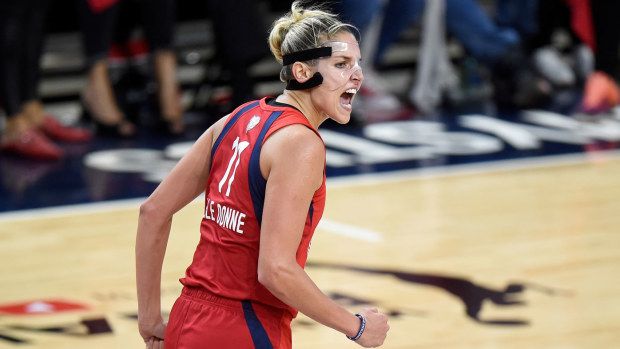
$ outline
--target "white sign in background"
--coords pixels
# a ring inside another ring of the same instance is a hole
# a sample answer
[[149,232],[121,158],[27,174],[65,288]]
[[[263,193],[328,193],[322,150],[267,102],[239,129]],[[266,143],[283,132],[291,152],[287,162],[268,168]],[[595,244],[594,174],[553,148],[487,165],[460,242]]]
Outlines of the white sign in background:
[[[592,120],[584,121],[574,117],[541,110],[528,110],[521,112],[521,122],[507,121],[480,114],[460,115],[457,121],[460,126],[471,131],[448,131],[442,122],[413,120],[371,124],[364,127],[362,137],[347,134],[327,129],[319,130],[327,148],[327,167],[342,168],[354,166],[429,159],[449,155],[462,156],[486,154],[501,151],[507,144],[519,150],[531,150],[543,148],[545,142],[553,142],[576,145],[583,145],[598,141],[620,141],[620,106],[603,117],[599,116]],[[160,182],[191,146],[193,142],[171,144],[164,151],[149,149],[120,149],[92,152],[83,159],[86,166],[102,171],[122,173],[142,173],[145,181]]]

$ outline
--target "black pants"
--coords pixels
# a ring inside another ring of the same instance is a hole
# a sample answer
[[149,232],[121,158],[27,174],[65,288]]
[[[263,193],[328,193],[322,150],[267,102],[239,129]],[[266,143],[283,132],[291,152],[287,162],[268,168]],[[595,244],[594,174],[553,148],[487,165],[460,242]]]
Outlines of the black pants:
[[[107,9],[99,12],[94,12],[89,5],[87,0],[78,0],[78,12],[82,33],[84,53],[88,67],[100,60],[106,58],[111,44],[115,41],[120,41],[119,37],[127,33],[129,27],[135,24],[141,24],[151,53],[160,50],[168,50],[173,48],[175,17],[175,6],[173,0],[119,0]],[[140,20],[136,20],[133,12],[137,7]]]
[[254,97],[253,92],[254,81],[248,72],[249,66],[269,54],[268,43],[268,34],[267,27],[258,8],[255,0],[206,0],[209,17],[213,23],[218,58],[223,64],[226,69],[230,71],[230,83],[233,90],[233,105],[237,105],[245,102]]
[[564,0],[540,0],[538,6],[538,11],[537,15],[538,19],[538,29],[536,35],[527,40],[528,52],[531,52],[541,47],[548,46],[551,42],[553,34],[557,30],[564,30],[570,37],[572,43],[576,45],[582,42],[580,38],[575,33],[571,25],[571,10]]
[[596,45],[595,60],[595,69],[606,73],[615,79],[619,79],[619,73],[618,64],[619,66],[620,31],[618,27],[618,19],[620,16],[620,2],[616,0],[590,0]]
[[48,4],[48,0],[1,0],[0,5],[0,103],[8,117],[13,116],[19,112],[25,102],[38,99],[38,86],[40,78],[40,60],[44,44],[45,26],[45,16]]

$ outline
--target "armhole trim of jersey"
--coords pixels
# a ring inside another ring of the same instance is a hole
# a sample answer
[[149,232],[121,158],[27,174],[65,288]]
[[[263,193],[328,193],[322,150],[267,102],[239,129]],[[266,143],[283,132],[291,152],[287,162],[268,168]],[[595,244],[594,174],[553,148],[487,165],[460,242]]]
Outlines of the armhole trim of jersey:
[[265,136],[274,122],[282,115],[283,111],[276,112],[273,112],[268,118],[261,131],[252,150],[248,171],[249,187],[257,220],[260,226],[262,222],[262,216],[265,193],[266,181],[263,177],[260,167],[260,154]]
[[215,152],[219,146],[219,145],[224,137],[240,117],[246,112],[251,109],[255,107],[259,104],[259,101],[255,101],[248,104],[242,108],[235,114],[230,118],[222,130],[216,141],[213,146],[211,152],[211,163],[212,163]]

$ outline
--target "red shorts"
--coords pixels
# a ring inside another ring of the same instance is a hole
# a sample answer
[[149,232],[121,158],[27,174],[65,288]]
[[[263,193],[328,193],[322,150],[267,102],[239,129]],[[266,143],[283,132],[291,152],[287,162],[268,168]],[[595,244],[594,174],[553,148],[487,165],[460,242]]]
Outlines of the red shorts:
[[185,287],[172,308],[166,331],[164,345],[166,349],[228,348],[241,349],[292,349],[291,326],[292,316],[288,311],[254,302],[233,300],[217,296],[205,290]]

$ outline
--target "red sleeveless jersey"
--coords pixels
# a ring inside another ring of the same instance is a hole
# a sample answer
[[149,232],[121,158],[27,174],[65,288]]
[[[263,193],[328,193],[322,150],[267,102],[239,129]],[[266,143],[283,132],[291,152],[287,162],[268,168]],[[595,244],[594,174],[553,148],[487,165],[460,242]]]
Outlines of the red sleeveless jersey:
[[[223,297],[240,300],[249,300],[289,310],[293,316],[297,314],[296,310],[287,306],[268,291],[258,280],[257,271],[261,223],[266,183],[260,171],[260,154],[263,143],[272,133],[283,127],[294,124],[301,124],[307,126],[319,135],[300,111],[290,106],[267,104],[267,98],[241,105],[232,113],[215,143],[211,155],[211,168],[206,187],[205,210],[201,225],[201,237],[192,264],[188,267],[185,278],[180,281],[186,286],[204,288],[213,293]],[[325,170],[321,187],[315,192],[309,207],[302,238],[296,254],[297,263],[303,268],[306,262],[312,236],[323,213],[325,202]]]

